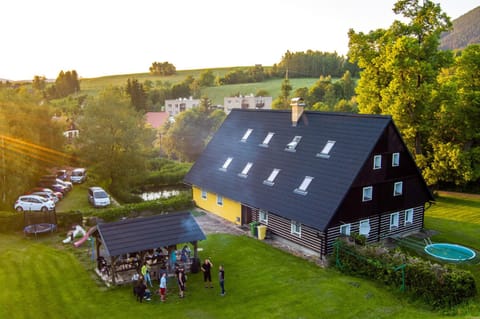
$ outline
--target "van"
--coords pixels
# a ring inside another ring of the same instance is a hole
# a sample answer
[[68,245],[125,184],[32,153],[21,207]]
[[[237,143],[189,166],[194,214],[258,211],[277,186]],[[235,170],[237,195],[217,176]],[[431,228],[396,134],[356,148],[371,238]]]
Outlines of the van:
[[72,183],[84,183],[87,178],[87,170],[84,168],[77,168],[71,171],[70,180]]
[[90,187],[88,190],[88,200],[92,206],[97,207],[105,207],[109,205],[110,205],[110,197],[107,192],[100,187]]

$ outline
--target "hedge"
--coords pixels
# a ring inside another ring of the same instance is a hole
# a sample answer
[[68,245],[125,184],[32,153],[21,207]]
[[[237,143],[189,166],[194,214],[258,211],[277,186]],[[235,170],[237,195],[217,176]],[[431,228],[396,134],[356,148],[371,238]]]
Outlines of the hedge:
[[343,240],[339,240],[335,243],[337,247],[335,255],[337,259],[336,266],[343,272],[376,280],[388,285],[400,286],[402,282],[402,273],[398,266],[405,265],[405,287],[408,292],[421,299],[434,308],[443,308],[455,306],[475,296],[477,292],[475,280],[471,272],[449,265],[441,265],[417,257],[409,256],[397,249],[390,250],[380,246],[369,245],[369,246],[350,245]]
[[[168,212],[186,210],[191,209],[194,205],[191,196],[189,192],[183,192],[178,195],[169,198],[132,204],[101,209],[89,209],[85,211],[75,211],[56,213],[57,221],[57,228],[62,229],[70,228],[73,225],[82,223],[84,219],[92,220],[115,221],[125,217],[136,217],[140,215],[153,215]],[[15,212],[0,212],[0,232],[5,233],[23,231],[24,225],[24,214]]]

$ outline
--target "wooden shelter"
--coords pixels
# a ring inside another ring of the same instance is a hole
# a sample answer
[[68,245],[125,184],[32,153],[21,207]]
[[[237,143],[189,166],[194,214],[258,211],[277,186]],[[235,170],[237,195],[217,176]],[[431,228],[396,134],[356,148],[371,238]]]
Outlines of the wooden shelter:
[[[193,216],[190,212],[176,212],[171,213],[146,217],[127,219],[115,222],[98,224],[92,234],[96,239],[96,245],[95,245],[97,260],[104,260],[108,265],[108,276],[111,276],[112,284],[116,285],[116,278],[117,272],[130,269],[138,269],[139,265],[143,262],[148,252],[163,247],[169,247],[169,252],[176,248],[176,244],[189,243],[193,245],[193,255],[194,261],[197,257],[197,241],[206,239],[205,235]],[[126,263],[125,256],[134,253],[138,254],[140,258],[134,263],[130,262]],[[98,266],[98,271],[102,272],[104,266],[99,261]]]

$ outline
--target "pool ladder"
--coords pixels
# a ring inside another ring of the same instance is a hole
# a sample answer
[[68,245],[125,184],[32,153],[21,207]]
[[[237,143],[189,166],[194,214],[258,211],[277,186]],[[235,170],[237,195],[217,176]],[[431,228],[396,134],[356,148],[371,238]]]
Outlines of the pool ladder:
[[426,246],[431,245],[433,244],[430,238],[431,237],[428,237],[424,239],[425,244]]

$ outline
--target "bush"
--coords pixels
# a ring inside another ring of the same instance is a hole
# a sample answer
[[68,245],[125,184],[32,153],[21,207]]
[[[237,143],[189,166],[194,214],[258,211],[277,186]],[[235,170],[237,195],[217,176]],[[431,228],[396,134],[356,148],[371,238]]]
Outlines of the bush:
[[468,271],[458,269],[452,266],[444,266],[415,257],[408,256],[397,250],[391,251],[385,248],[377,246],[359,246],[349,245],[340,239],[337,243],[336,256],[338,260],[337,267],[343,272],[377,280],[386,284],[399,286],[402,282],[402,275],[399,266],[405,265],[405,286],[408,291],[424,300],[428,304],[435,308],[442,308],[455,306],[476,295],[476,284],[473,275]]

